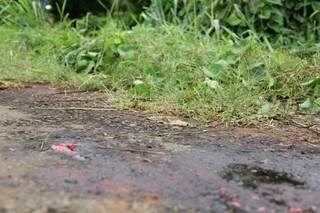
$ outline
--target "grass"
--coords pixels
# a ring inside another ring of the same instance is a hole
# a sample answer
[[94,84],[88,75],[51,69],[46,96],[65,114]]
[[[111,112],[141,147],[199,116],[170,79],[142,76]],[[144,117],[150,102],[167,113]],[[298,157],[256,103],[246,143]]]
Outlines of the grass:
[[320,112],[320,53],[306,51],[302,54],[294,49],[273,49],[268,42],[262,42],[255,34],[242,38],[228,34],[203,34],[196,30],[191,30],[180,24],[139,24],[129,29],[127,25],[109,17],[98,18],[89,15],[80,20],[71,22],[67,20],[53,24],[46,21],[45,15],[27,1],[21,0],[23,4],[14,3],[11,10],[25,13],[26,18],[21,21],[21,16],[14,16],[15,12],[9,13],[2,19],[3,23],[0,27],[0,80],[10,80],[16,82],[45,82],[62,87],[105,91],[110,102],[116,105],[164,112],[205,121],[219,121],[233,125],[249,124],[274,119],[284,119],[290,114],[297,112],[312,114]]
[[[312,55],[306,58],[302,58],[290,53],[286,50],[269,51],[252,37],[235,42],[231,40],[219,40],[206,36],[198,36],[191,32],[186,32],[178,26],[152,27],[144,25],[138,26],[130,30],[125,30],[118,26],[113,21],[108,21],[104,28],[93,36],[81,35],[70,27],[61,26],[19,29],[1,26],[0,31],[0,64],[1,68],[0,79],[13,79],[18,82],[29,81],[44,81],[56,85],[67,87],[76,87],[82,89],[108,91],[113,103],[141,109],[157,110],[168,113],[172,113],[205,121],[216,120],[225,122],[229,124],[245,124],[257,122],[268,119],[285,117],[288,113],[298,110],[302,110],[315,113],[319,111],[319,54]],[[96,54],[103,54],[102,60],[98,61]],[[85,69],[80,67],[80,63],[84,64]],[[104,45],[102,50],[97,47]]]
[[[13,29],[1,27],[0,29],[1,33],[0,37],[1,41],[0,55],[1,55],[0,63],[1,69],[0,75],[1,79],[10,79],[18,82],[33,81],[47,81],[53,83],[58,82],[63,83],[59,80],[63,76],[68,75],[66,68],[57,63],[55,59],[48,54],[41,57],[37,54],[37,50],[30,50],[26,48],[20,36],[21,31],[17,29]],[[68,78],[67,82],[71,81],[71,78]]]

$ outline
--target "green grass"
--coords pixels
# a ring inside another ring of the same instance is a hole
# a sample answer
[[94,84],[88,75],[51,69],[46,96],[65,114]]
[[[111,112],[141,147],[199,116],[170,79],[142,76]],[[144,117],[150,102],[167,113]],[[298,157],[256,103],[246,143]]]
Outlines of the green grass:
[[155,27],[140,25],[128,30],[118,26],[114,21],[108,19],[107,24],[101,30],[89,33],[72,28],[65,23],[53,27],[47,26],[31,28],[20,28],[4,26],[0,27],[0,79],[10,79],[17,82],[34,81],[40,81],[59,86],[91,90],[102,90],[108,93],[109,100],[118,105],[123,105],[131,107],[172,113],[205,121],[219,120],[229,124],[247,124],[274,118],[284,118],[290,113],[297,111],[316,113],[320,111],[320,85],[319,64],[320,54],[300,57],[286,50],[280,50],[270,51],[253,37],[239,40],[226,39],[219,39],[186,31],[178,26],[170,25]]
[[[0,55],[1,55],[0,62],[1,69],[0,76],[1,79],[10,79],[18,82],[35,81],[45,81],[53,83],[58,82],[63,83],[59,79],[63,76],[67,76],[70,72],[64,67],[57,63],[56,59],[48,54],[44,55],[41,57],[37,54],[37,50],[31,50],[25,47],[23,40],[21,36],[21,31],[17,29],[13,29],[2,27],[0,29],[0,38],[1,42]],[[67,81],[71,81],[71,77],[65,80]]]
[[[0,29],[0,57],[0,79],[14,81],[18,83],[29,82],[43,82],[62,87],[73,88],[75,87],[80,88],[84,85],[88,85],[86,89],[94,90],[98,88],[90,88],[90,81],[88,81],[88,75],[79,73],[75,75],[74,70],[65,66],[58,61],[54,42],[56,42],[60,45],[66,45],[69,41],[64,39],[68,38],[68,33],[49,28],[39,29],[32,29],[24,28],[23,30],[15,28],[1,26]],[[99,84],[95,82],[92,86],[96,86]]]
[[[223,0],[221,5],[206,6],[187,2],[173,9],[169,1],[153,1],[152,5],[143,15],[145,22],[132,27],[132,19],[129,25],[125,18],[97,17],[89,15],[80,20],[70,21],[61,16],[61,22],[53,24],[47,16],[40,10],[38,5],[27,0],[12,1],[2,0],[0,4],[0,79],[18,82],[46,82],[56,86],[89,90],[98,90],[105,91],[110,102],[116,105],[164,112],[206,121],[215,120],[234,125],[255,123],[272,119],[284,119],[293,113],[299,112],[313,114],[320,112],[320,60],[319,46],[315,43],[317,39],[310,39],[304,35],[299,35],[299,43],[291,43],[291,37],[281,31],[288,31],[292,24],[284,23],[277,28],[281,29],[272,40],[269,28],[264,31],[263,26],[272,26],[273,16],[268,19],[260,15],[264,22],[258,21],[246,4],[240,5],[242,9]],[[317,9],[318,3],[306,4],[298,10],[283,5],[284,0],[280,4],[261,6],[258,12],[265,15],[265,9],[276,11],[283,10],[300,14],[303,8],[309,12]],[[306,12],[301,27],[310,26],[310,19],[314,23],[311,35],[318,35],[318,22],[313,20],[316,15],[307,20]],[[268,41],[279,41],[283,37],[286,42],[277,42],[278,49]],[[283,49],[278,45],[289,43],[291,47]],[[223,12],[217,17],[212,16],[218,11]],[[311,42],[299,44],[307,39]],[[213,13],[206,12],[210,7]],[[241,15],[241,10],[248,12]],[[238,23],[230,28],[231,23]],[[248,26],[241,24],[244,20]],[[297,22],[290,19],[290,23]]]

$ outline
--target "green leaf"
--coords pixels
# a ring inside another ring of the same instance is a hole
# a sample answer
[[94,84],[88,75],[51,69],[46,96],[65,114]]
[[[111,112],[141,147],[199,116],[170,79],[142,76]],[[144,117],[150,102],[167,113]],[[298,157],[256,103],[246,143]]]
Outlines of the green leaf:
[[297,13],[294,13],[293,16],[294,19],[301,23],[304,23],[305,19],[303,16]]
[[303,103],[299,105],[301,109],[306,110],[310,109],[312,107],[312,103],[309,97],[308,99],[306,99]]
[[133,90],[134,94],[138,96],[141,96],[146,98],[150,98],[154,95],[154,91],[152,87],[149,85],[145,83],[141,83],[143,84],[134,85]]
[[267,26],[271,29],[278,33],[280,33],[283,28],[282,29],[282,25],[280,25],[272,21],[268,23]]
[[316,113],[320,112],[320,98],[315,99],[307,98],[305,102],[299,105],[301,110],[307,111],[312,113]]
[[273,110],[273,105],[270,103],[264,103],[266,104],[262,105],[258,112],[258,114],[262,116],[266,116],[270,115],[270,114]]
[[270,89],[274,87],[275,85],[275,80],[270,74],[268,77],[268,88]]
[[314,11],[316,11],[320,12],[320,2],[312,2],[312,7]]
[[77,61],[77,70],[81,70],[85,69],[88,65],[88,61],[86,60],[81,60]]
[[272,20],[281,26],[285,25],[284,24],[284,15],[279,9],[273,8],[272,11]]
[[267,9],[266,9],[262,11],[258,16],[260,19],[270,19],[271,15],[271,11]]
[[135,80],[133,83],[133,85],[137,86],[138,85],[144,84],[145,83],[141,80]]
[[317,85],[320,85],[320,77],[318,77],[316,78],[311,80],[307,82],[301,84],[301,86],[305,86],[314,87]]
[[282,6],[282,0],[266,0],[268,3],[277,5]]
[[224,80],[225,78],[225,70],[226,66],[223,63],[223,61],[218,61],[220,62],[210,64],[206,69],[205,67],[203,71],[205,75],[213,80]]
[[253,65],[249,68],[249,72],[251,75],[252,76],[258,79],[261,79],[265,77],[267,73],[266,74],[267,69],[266,71],[266,65],[262,63],[258,63]]
[[119,45],[119,48],[118,46],[117,51],[121,57],[126,59],[131,58],[134,56],[134,49],[127,45]]
[[237,16],[235,12],[233,12],[227,19],[226,21],[228,21],[226,22],[232,26],[237,26],[241,24],[242,22],[243,21],[239,18]]
[[206,80],[204,82],[206,85],[212,89],[218,90],[216,89],[221,89],[221,87],[218,81],[211,80],[208,78],[206,78]]
[[123,43],[121,39],[120,38],[116,38],[112,37],[111,38],[107,38],[104,44],[104,48],[107,49],[115,45],[117,46]]
[[95,52],[90,52],[90,50],[87,54],[90,58],[94,58],[98,57],[99,53]]

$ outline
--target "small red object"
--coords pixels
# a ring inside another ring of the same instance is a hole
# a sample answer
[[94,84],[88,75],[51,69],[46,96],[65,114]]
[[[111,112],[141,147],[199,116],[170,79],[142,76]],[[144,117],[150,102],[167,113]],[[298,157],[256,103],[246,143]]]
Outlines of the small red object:
[[299,208],[295,208],[291,207],[289,210],[290,213],[304,213],[305,211],[303,209]]
[[77,153],[75,152],[77,145],[75,144],[54,144],[56,145],[52,145],[51,149],[55,151],[56,152],[64,153],[69,155],[73,155]]
[[232,205],[237,208],[240,208],[241,206],[239,199],[236,197],[235,196],[232,200]]
[[75,151],[77,146],[76,144],[67,144],[67,146],[71,151]]

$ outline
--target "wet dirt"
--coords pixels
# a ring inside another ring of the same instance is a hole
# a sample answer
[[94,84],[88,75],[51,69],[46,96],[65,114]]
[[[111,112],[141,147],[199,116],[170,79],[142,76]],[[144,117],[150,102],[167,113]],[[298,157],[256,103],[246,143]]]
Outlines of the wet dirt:
[[305,183],[301,181],[297,180],[289,174],[285,172],[279,172],[271,170],[265,169],[255,166],[249,166],[245,164],[230,164],[222,173],[222,177],[228,181],[234,181],[241,185],[248,188],[257,189],[260,184],[285,184],[290,185],[294,187],[301,187],[305,185]]
[[[201,127],[182,127],[157,122],[149,113],[115,109],[106,104],[104,95],[97,93],[66,92],[43,85],[34,85],[24,89],[0,90],[0,212],[145,212],[320,212],[320,149],[318,136],[310,132],[297,130],[289,127],[284,130],[260,129],[233,129]],[[51,147],[58,144],[76,144],[75,155],[55,152]],[[305,138],[312,139],[312,143],[308,143]]]

